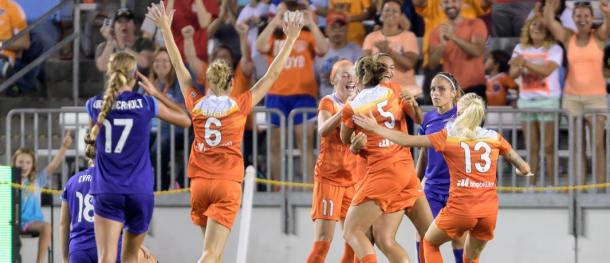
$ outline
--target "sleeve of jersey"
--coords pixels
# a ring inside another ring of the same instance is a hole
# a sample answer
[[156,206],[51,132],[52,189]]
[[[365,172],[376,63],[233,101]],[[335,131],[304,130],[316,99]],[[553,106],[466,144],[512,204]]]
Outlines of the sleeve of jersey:
[[343,107],[342,112],[342,124],[349,128],[354,128],[354,125],[352,117],[354,113],[353,110],[349,104],[347,104]]
[[446,144],[447,136],[447,131],[448,130],[444,129],[440,131],[432,134],[426,135],[432,144],[434,149],[438,152],[443,152]]
[[158,100],[154,97],[150,96],[146,96],[146,99],[148,103],[148,108],[151,113],[152,113],[152,117],[154,117],[158,116]]
[[190,86],[187,90],[185,98],[185,104],[186,108],[189,113],[191,112],[197,100],[198,100],[203,96],[199,90],[194,86]]
[[504,155],[511,151],[512,150],[512,146],[510,144],[502,135],[498,134],[499,148],[499,153],[500,155]]
[[334,114],[334,109],[332,101],[329,99],[325,97],[320,100],[320,103],[318,108],[318,112],[322,111],[326,111],[332,114]]
[[88,99],[85,104],[85,106],[86,110],[92,121],[92,123],[95,123],[97,121],[97,117],[94,113],[93,106],[95,99],[95,97]]
[[245,115],[249,115],[252,111],[253,107],[252,102],[252,92],[248,90],[238,97],[237,102],[241,113]]
[[62,201],[66,201],[67,203],[68,199],[67,194],[68,196],[67,190],[70,184],[70,181],[68,181],[64,187],[62,193],[60,197]]

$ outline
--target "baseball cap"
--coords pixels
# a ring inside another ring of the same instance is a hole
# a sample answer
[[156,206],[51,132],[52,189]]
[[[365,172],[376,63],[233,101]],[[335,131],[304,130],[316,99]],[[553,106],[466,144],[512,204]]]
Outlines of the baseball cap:
[[135,15],[129,9],[125,8],[119,8],[115,13],[113,17],[113,21],[117,21],[120,18],[126,18],[130,20],[134,20],[135,19]]
[[347,24],[347,17],[344,13],[336,12],[329,12],[326,18],[327,25],[331,25],[337,23]]

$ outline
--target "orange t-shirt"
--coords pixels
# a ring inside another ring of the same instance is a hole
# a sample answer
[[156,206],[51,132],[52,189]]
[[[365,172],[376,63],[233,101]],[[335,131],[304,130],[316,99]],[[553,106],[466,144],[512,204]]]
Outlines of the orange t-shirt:
[[[428,63],[429,55],[428,51],[430,44],[430,34],[434,28],[444,23],[448,20],[441,6],[441,0],[426,0],[426,7],[416,7],[416,11],[423,19],[425,24],[422,47],[423,57],[423,64],[425,67]],[[483,0],[464,0],[462,6],[460,14],[463,18],[473,19],[479,16],[481,16],[490,12],[491,8],[484,9],[481,7]]]
[[[25,13],[22,9],[18,4],[11,0],[7,0],[3,1],[0,1],[0,41],[6,41],[10,39],[28,26]],[[15,52],[7,50],[2,50],[1,53],[14,61],[16,56]]]
[[480,128],[477,132],[476,138],[472,139],[460,137],[452,132],[452,125],[449,123],[448,127],[439,132],[427,136],[436,151],[442,153],[446,161],[450,175],[450,190],[446,208],[459,215],[471,217],[482,217],[497,214],[498,200],[496,190],[496,171],[498,158],[512,150],[511,146],[501,135],[494,131]]
[[517,89],[517,85],[511,77],[504,73],[500,73],[492,77],[487,80],[486,94],[487,100],[489,106],[505,106],[508,104],[507,95],[509,89]]
[[242,155],[241,146],[247,116],[252,112],[252,93],[248,91],[236,98],[212,95],[202,96],[193,86],[185,94],[185,104],[191,115],[195,137],[190,154],[188,172],[189,178],[200,178],[229,180],[242,182],[244,174],[244,164]]
[[[325,136],[321,136],[320,147],[320,153],[314,169],[315,178],[321,182],[339,186],[349,186],[354,184],[361,176],[357,165],[359,160],[358,156],[352,153],[349,148],[349,145],[343,144],[340,138],[340,127],[338,127]],[[319,105],[318,111],[326,111],[332,115],[342,110],[344,105],[333,93],[322,98]]]
[[[314,68],[314,60],[316,55],[315,50],[315,41],[313,36],[310,32],[302,31],[295,43],[288,59],[280,75],[271,88],[268,93],[274,95],[288,96],[295,95],[309,95],[317,99],[318,86],[315,79]],[[272,36],[270,40],[271,44],[270,51],[266,54],[270,64],[279,52],[285,41],[284,39],[278,39]]]
[[388,128],[407,132],[406,123],[404,119],[405,104],[401,103],[398,95],[393,90],[382,85],[379,85],[373,88],[367,88],[363,90],[351,101],[344,106],[342,114],[342,122],[346,127],[355,129],[356,132],[363,132],[367,137],[367,145],[359,152],[367,161],[367,174],[371,174],[385,169],[389,165],[399,161],[408,160],[412,160],[411,154],[407,147],[402,147],[383,137],[374,133],[362,129],[354,124],[352,118],[354,114],[367,114],[371,112],[379,124],[381,124]]
[[[453,74],[460,85],[464,89],[477,85],[485,85],[486,81],[484,67],[484,56],[472,57],[465,52],[456,44],[452,41],[448,41],[442,56],[443,61],[443,71],[449,72]],[[488,34],[486,26],[482,20],[477,18],[473,19],[468,19],[464,18],[459,24],[455,25],[453,34],[464,40],[469,41],[475,36],[480,38],[487,39]],[[433,47],[440,45],[440,26],[433,29],[430,38],[430,46]]]

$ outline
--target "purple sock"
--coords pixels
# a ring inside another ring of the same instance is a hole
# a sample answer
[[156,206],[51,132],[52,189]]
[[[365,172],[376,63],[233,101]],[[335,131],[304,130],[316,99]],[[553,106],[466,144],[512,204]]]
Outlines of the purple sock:
[[421,244],[419,243],[421,242],[416,241],[416,250],[418,263],[421,263],[419,259],[420,258],[419,255],[420,257],[419,252],[420,250],[419,249]]
[[463,254],[464,250],[462,249],[454,249],[453,251],[456,263],[463,263]]

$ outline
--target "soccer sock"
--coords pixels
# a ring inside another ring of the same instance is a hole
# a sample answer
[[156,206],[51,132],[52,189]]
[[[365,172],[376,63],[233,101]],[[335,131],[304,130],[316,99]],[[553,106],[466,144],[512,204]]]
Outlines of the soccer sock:
[[349,246],[350,245],[346,242],[344,246],[344,250],[340,263],[353,263],[355,258],[353,249]]
[[425,263],[424,252],[424,248],[420,241],[416,242],[417,256],[418,262],[421,263]]
[[455,262],[458,263],[463,263],[463,254],[464,250],[462,249],[453,249],[454,256],[455,258]]
[[468,259],[464,254],[463,261],[465,263],[479,263],[479,259],[478,258],[476,259],[472,259],[474,260]]
[[369,254],[365,256],[359,261],[362,263],[377,263],[376,256],[375,254]]
[[330,241],[317,241],[316,243],[315,241],[313,248],[308,257],[306,262],[309,263],[324,263],[327,254],[329,250],[330,245]]
[[426,263],[441,263],[443,262],[441,254],[438,246],[433,246],[428,240],[424,239],[423,241],[424,253]]

